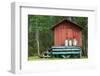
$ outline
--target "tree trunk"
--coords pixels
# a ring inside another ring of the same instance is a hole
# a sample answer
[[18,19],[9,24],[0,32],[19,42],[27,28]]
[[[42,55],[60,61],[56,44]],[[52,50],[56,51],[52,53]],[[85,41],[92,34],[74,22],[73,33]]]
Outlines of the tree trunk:
[[40,30],[36,29],[36,38],[37,46],[37,50],[38,56],[40,56],[40,52],[39,45],[39,31]]

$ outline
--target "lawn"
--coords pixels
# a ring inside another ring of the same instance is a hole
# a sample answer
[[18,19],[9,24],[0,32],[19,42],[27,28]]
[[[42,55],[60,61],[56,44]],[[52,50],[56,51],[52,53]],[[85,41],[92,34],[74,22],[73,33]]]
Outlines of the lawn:
[[[41,58],[37,56],[32,56],[28,57],[29,62],[30,61],[37,60],[55,60],[62,59],[66,59],[64,58]],[[86,59],[88,58],[83,56],[80,58],[65,58],[68,59]]]

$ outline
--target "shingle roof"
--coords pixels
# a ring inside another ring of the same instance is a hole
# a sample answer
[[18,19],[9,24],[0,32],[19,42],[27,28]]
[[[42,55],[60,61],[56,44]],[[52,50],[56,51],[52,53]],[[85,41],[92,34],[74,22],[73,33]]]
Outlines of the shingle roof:
[[55,27],[56,27],[61,23],[65,22],[65,21],[70,23],[80,28],[81,29],[82,29],[84,28],[75,23],[69,20],[65,19],[63,20],[62,20],[56,24],[51,27],[51,28],[53,31]]

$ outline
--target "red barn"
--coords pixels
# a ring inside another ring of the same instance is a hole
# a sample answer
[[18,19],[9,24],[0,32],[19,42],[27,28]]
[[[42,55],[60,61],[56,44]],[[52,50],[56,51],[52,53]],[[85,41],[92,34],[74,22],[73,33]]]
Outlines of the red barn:
[[52,29],[54,33],[54,45],[56,46],[60,46],[64,45],[66,39],[75,39],[79,42],[78,43],[77,45],[81,47],[82,47],[82,32],[81,31],[82,29],[83,28],[78,25],[68,20],[62,20],[62,21],[53,26]]

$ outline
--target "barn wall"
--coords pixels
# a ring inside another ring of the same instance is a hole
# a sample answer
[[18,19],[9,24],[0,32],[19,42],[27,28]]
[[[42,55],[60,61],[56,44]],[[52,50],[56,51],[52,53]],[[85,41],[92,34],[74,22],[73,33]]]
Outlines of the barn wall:
[[64,45],[66,39],[73,39],[73,38],[77,39],[78,43],[78,45],[82,47],[82,35],[81,30],[77,27],[69,23],[61,23],[63,24],[59,24],[56,28],[55,26],[54,33],[54,45],[56,46],[60,46]]
[[69,33],[68,39],[71,39],[69,38],[73,39],[73,38],[77,39],[78,43],[79,46],[82,47],[82,33],[79,27],[76,27],[75,25],[68,23],[65,24],[70,28],[68,28],[65,30],[71,29],[67,32]]
[[59,26],[59,25],[55,28],[54,33],[54,45],[59,46],[60,45],[64,45],[64,42],[66,37],[65,36],[66,30],[65,25],[62,24],[62,25]]

